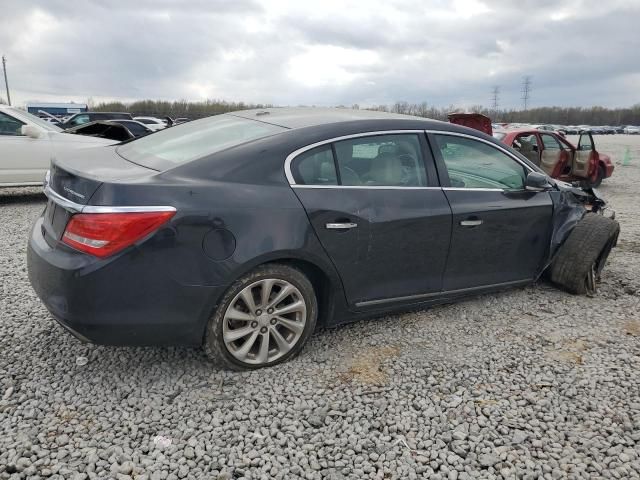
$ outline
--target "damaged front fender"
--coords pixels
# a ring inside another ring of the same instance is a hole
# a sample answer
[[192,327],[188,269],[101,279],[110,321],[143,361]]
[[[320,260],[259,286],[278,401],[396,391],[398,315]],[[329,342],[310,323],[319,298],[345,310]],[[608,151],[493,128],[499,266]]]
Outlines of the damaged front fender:
[[547,268],[555,256],[559,248],[565,241],[578,222],[589,212],[603,214],[607,212],[612,219],[615,218],[615,214],[612,210],[608,209],[605,201],[599,197],[598,193],[595,189],[589,188],[580,188],[565,182],[554,180],[554,189],[549,192],[551,198],[553,203],[553,218],[552,233],[550,242],[549,255],[543,270]]

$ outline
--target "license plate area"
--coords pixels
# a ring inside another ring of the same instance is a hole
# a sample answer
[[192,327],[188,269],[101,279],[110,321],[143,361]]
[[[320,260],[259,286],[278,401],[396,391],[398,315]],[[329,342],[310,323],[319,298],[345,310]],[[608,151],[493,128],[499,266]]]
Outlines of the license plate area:
[[45,239],[49,239],[57,241],[61,239],[63,233],[67,223],[71,215],[68,211],[56,203],[52,200],[48,200],[44,215],[44,220],[43,224],[45,231]]

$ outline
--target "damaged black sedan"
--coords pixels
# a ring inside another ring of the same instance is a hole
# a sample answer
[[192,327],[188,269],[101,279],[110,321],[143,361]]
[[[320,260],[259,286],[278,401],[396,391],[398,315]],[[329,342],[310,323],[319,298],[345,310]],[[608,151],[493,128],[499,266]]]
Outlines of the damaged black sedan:
[[485,292],[530,284],[544,274],[564,289],[576,294],[592,292],[620,229],[616,221],[601,214],[605,205],[595,194],[553,180],[523,156],[481,132],[456,125],[407,116],[364,111],[309,109],[264,109],[226,114],[187,123],[122,145],[85,150],[76,158],[55,158],[46,187],[48,206],[35,224],[28,246],[29,277],[34,288],[54,317],[78,338],[102,344],[135,345],[179,344],[202,345],[211,357],[228,368],[256,368],[283,362],[299,352],[315,328],[396,311],[417,308]]

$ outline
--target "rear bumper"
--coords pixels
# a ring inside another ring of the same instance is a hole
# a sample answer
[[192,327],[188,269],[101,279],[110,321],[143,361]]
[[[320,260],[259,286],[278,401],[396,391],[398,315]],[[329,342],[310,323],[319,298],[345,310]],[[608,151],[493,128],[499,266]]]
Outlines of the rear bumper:
[[202,340],[206,322],[224,288],[182,285],[169,276],[155,253],[147,254],[141,250],[134,249],[109,259],[104,260],[63,248],[52,248],[45,240],[41,232],[42,222],[42,217],[36,221],[30,237],[27,254],[28,274],[32,286],[47,308],[59,323],[81,340],[108,345],[199,345]]
[[605,174],[605,178],[609,178],[612,174],[614,170],[615,166],[611,163],[604,163]]

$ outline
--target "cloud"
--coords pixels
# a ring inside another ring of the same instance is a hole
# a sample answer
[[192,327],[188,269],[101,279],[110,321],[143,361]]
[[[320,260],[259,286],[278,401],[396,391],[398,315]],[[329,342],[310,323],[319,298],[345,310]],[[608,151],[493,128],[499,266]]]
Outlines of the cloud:
[[636,31],[640,15],[640,4],[635,0],[452,0],[394,0],[390,1],[332,0],[299,2],[291,0],[203,0],[183,2],[160,0],[70,2],[61,0],[5,0],[3,16],[0,20],[0,46],[7,57],[12,97],[20,103],[30,100],[143,99],[198,99],[212,98],[292,105],[378,104],[399,101],[426,101],[437,106],[487,104],[492,85],[501,85],[501,107],[518,107],[522,75],[533,75],[532,105],[628,105],[639,101],[636,81],[640,73],[640,38]]

